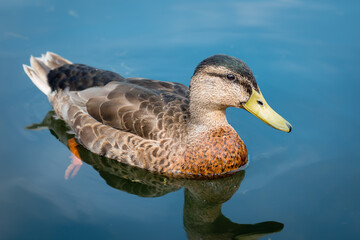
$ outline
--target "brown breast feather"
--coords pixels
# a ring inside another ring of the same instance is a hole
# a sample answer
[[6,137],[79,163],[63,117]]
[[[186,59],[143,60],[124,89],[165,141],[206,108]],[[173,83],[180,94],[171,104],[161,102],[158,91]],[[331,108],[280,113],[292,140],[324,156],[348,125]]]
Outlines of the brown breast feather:
[[226,174],[237,170],[247,162],[247,150],[245,145],[234,129],[231,127],[224,127],[211,130],[205,134],[200,136],[193,142],[187,145],[187,148],[184,154],[184,161],[179,166],[179,172],[191,175],[195,175],[206,176]]

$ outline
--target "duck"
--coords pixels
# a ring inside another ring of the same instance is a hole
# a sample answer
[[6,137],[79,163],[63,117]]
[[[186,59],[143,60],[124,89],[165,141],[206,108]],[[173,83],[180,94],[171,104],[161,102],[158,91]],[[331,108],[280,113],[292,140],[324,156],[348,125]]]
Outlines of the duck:
[[[283,223],[272,221],[261,222],[253,224],[240,224],[231,220],[222,213],[223,204],[227,202],[238,191],[241,184],[245,177],[246,170],[241,170],[228,177],[202,180],[171,178],[142,169],[118,162],[93,153],[79,145],[78,147],[79,155],[85,163],[93,168],[106,183],[110,188],[143,198],[152,198],[161,197],[184,188],[183,223],[188,239],[222,239],[253,240],[275,232],[280,232],[284,227]],[[56,113],[51,109],[40,123],[33,123],[25,128],[29,130],[41,130],[48,129],[54,137],[71,150],[71,148],[68,144],[69,140],[73,139],[73,135],[66,123],[57,117]],[[178,207],[176,204],[173,210],[178,211]]]
[[126,78],[116,73],[91,67],[87,65],[74,63],[52,52],[47,52],[39,57],[30,56],[30,66],[24,64],[22,68],[38,89],[46,95],[58,117],[64,121],[74,133],[77,143],[94,153],[116,161],[156,173],[178,178],[213,178],[231,175],[241,170],[248,163],[248,152],[244,143],[233,127],[228,123],[225,110],[229,107],[245,109],[273,128],[286,132],[291,132],[292,128],[291,124],[273,110],[265,100],[251,70],[245,62],[235,57],[219,54],[208,57],[198,64],[191,78],[189,87],[179,83],[139,78]]

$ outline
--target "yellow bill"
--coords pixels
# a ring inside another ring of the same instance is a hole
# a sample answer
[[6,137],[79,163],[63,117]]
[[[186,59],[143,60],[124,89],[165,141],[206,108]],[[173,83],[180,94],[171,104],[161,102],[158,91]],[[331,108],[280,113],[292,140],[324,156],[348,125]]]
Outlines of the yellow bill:
[[274,111],[267,103],[264,98],[262,94],[257,92],[258,91],[253,90],[251,95],[249,99],[246,103],[242,105],[243,108],[254,115],[267,124],[276,129],[286,132],[291,132],[292,128],[291,124]]

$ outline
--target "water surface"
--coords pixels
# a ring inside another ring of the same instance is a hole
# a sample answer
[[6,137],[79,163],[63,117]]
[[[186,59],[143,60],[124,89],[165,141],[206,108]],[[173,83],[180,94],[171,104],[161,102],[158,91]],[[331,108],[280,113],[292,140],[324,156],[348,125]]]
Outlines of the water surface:
[[[357,239],[360,233],[360,158],[359,117],[360,35],[358,2],[277,0],[273,1],[183,1],[179,2],[161,1],[105,1],[3,1],[0,5],[0,102],[0,213],[0,239],[99,239],[195,239],[220,235],[225,239],[233,236],[272,239]],[[54,135],[63,140],[68,136],[52,130],[29,131],[24,127],[43,121],[51,107],[46,98],[31,82],[23,72],[21,64],[28,63],[30,54],[37,56],[49,50],[58,53],[73,61],[117,72],[126,77],[141,77],[178,82],[188,85],[195,66],[206,57],[220,53],[239,57],[250,66],[265,97],[271,106],[291,123],[295,129],[289,134],[276,131],[241,109],[228,109],[228,120],[246,143],[250,157],[249,168],[231,178],[210,182],[177,181],[160,179],[155,176],[96,158],[84,151],[88,158],[74,178],[64,179],[64,171],[70,163],[70,151]]]

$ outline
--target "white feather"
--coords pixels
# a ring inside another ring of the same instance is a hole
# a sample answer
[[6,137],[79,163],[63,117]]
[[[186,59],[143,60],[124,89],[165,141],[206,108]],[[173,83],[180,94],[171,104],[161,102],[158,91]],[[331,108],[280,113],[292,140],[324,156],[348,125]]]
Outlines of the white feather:
[[56,54],[51,52],[47,52],[46,54],[42,54],[42,57],[38,58],[36,58],[32,56],[30,58],[30,66],[23,64],[23,67],[25,72],[36,86],[47,96],[51,93],[51,89],[48,83],[48,81],[47,76],[50,70],[60,67],[66,64],[71,64],[70,60],[65,59],[60,56]]

